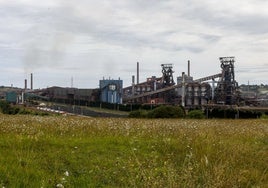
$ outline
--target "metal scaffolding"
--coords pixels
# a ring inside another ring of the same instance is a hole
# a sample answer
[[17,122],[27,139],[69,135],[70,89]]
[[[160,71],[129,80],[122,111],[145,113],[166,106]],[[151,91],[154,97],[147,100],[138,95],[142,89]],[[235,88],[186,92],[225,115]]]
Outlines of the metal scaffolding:
[[233,57],[220,57],[219,59],[221,63],[222,73],[222,75],[215,90],[215,99],[217,104],[221,104],[232,105],[237,103],[238,95],[237,88],[238,90],[238,84],[235,80],[234,67],[235,58]]
[[163,73],[162,80],[162,84],[163,86],[161,87],[166,87],[171,86],[175,84],[174,82],[173,75],[174,71],[171,69],[173,68],[172,64],[161,64],[162,68],[162,75]]

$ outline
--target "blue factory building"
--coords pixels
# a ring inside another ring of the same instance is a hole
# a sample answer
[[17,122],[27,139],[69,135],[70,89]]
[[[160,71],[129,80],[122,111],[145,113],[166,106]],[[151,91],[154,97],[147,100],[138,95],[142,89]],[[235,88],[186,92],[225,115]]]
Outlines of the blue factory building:
[[10,103],[15,103],[13,104],[17,103],[18,99],[18,96],[16,92],[12,91],[8,92],[6,94],[6,101]]
[[123,80],[118,79],[120,80],[102,79],[104,80],[100,80],[100,90],[101,94],[100,98],[102,102],[105,102],[115,104],[122,104],[122,100],[123,84]]

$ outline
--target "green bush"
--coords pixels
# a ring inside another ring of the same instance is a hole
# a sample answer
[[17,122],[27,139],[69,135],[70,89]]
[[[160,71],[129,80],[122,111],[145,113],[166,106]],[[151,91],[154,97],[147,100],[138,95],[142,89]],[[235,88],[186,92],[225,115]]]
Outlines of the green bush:
[[36,115],[45,116],[50,114],[46,112],[41,112],[27,109],[23,107],[14,106],[9,104],[7,101],[1,100],[0,101],[0,112],[4,114],[14,115],[18,114],[25,115]]
[[130,118],[146,118],[148,116],[148,112],[145,110],[137,110],[130,112],[129,115]]
[[260,118],[262,115],[262,113],[254,110],[239,110],[239,111],[236,109],[226,109],[214,108],[213,110],[209,110],[208,114],[209,118],[230,118],[234,119],[238,117],[240,118],[238,119],[253,119]]
[[132,118],[179,118],[184,117],[185,114],[183,109],[181,107],[175,106],[160,106],[150,111],[142,110],[142,109],[130,112],[129,117]]
[[18,114],[20,110],[20,108],[18,107],[11,107],[9,111],[9,114],[14,115]]
[[176,106],[162,106],[158,107],[149,112],[148,115],[149,118],[181,118],[185,116],[184,110],[180,107]]
[[12,110],[10,104],[8,102],[1,100],[0,103],[0,109],[3,114],[10,114]]
[[187,114],[187,116],[188,118],[193,119],[204,119],[205,117],[205,116],[202,110],[193,110],[191,111]]
[[263,113],[260,118],[263,119],[268,119],[268,115],[267,115],[264,113]]
[[25,109],[26,108],[21,108],[18,114],[24,115],[31,114],[31,112],[30,111]]

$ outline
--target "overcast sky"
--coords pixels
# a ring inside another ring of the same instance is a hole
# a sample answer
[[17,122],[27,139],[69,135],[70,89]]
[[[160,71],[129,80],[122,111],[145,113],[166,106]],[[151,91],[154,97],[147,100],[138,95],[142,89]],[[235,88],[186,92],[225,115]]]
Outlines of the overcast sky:
[[30,79],[30,73],[34,73],[34,88],[44,88],[50,86],[57,86],[70,87],[73,76],[73,86],[81,88],[96,88],[103,77],[116,79],[120,78],[124,80],[124,86],[130,85],[132,75],[136,75],[136,61],[140,62],[140,81],[144,81],[149,76],[161,76],[161,63],[173,63],[176,78],[183,71],[187,72],[187,60],[191,60],[191,74],[195,79],[219,73],[221,72],[219,57],[226,56],[236,56],[235,71],[236,80],[241,84],[249,82],[268,84],[268,0],[234,0],[230,1],[210,0],[112,0],[0,0],[0,50],[1,76],[0,85],[22,87],[24,86],[24,79]]

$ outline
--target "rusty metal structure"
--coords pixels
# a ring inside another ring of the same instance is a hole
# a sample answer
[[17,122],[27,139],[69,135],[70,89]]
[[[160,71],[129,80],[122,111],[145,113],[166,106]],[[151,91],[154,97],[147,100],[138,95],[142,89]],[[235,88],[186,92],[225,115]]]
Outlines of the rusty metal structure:
[[216,88],[215,89],[215,103],[219,104],[232,105],[233,105],[237,103],[239,98],[238,88],[238,84],[235,79],[234,66],[235,58],[233,57],[220,57],[219,59],[221,64],[222,72],[222,74]]
[[[204,82],[221,76],[221,74],[217,74],[195,80],[190,76],[183,73],[182,76],[177,78],[177,84],[175,84],[173,77],[173,73],[174,73],[172,64],[162,64],[162,77],[155,77],[147,78],[148,81],[137,84],[134,83],[134,77],[132,77],[132,86],[127,87],[123,89],[123,103],[128,103],[151,104],[175,104],[185,106],[199,106],[203,104],[206,104],[211,97],[211,87],[208,83],[204,83]],[[190,66],[188,61],[188,69]],[[188,70],[188,75],[191,71]]]

